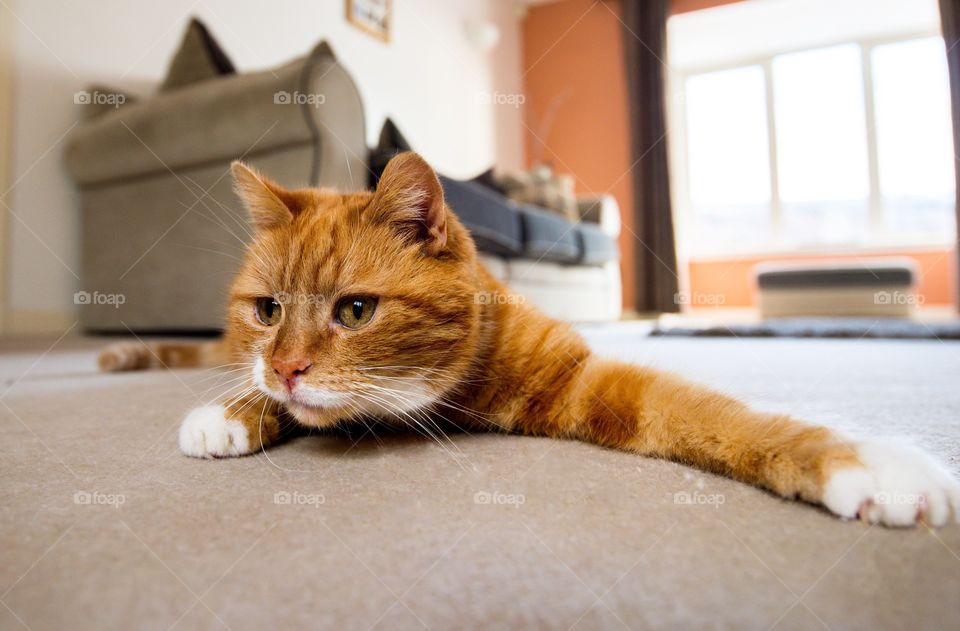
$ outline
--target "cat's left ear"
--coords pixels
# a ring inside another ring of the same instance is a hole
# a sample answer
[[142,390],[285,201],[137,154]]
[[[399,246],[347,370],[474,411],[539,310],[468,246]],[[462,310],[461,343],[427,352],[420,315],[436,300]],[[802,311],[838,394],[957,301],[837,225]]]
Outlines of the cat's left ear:
[[434,171],[422,157],[413,152],[404,152],[392,158],[386,167],[378,183],[371,205],[374,219],[391,223],[407,238],[420,241],[428,254],[436,256],[445,248],[447,241],[447,220],[442,187]]
[[257,230],[261,230],[273,228],[291,223],[295,215],[302,210],[301,200],[295,193],[285,189],[240,161],[234,161],[231,165],[235,190],[244,203],[250,215],[251,220]]

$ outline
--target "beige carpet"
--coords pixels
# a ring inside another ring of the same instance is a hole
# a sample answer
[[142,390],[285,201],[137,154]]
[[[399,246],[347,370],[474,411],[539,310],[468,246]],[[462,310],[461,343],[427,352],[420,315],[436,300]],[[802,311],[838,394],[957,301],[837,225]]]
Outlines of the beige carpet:
[[[510,629],[960,629],[960,529],[897,531],[838,521],[817,509],[784,501],[745,486],[676,465],[575,443],[492,435],[454,436],[449,451],[418,437],[396,435],[352,441],[348,436],[304,437],[255,457],[204,462],[179,456],[174,438],[179,419],[217,381],[201,370],[99,376],[93,364],[96,341],[65,339],[44,355],[52,340],[5,342],[0,359],[0,393],[2,499],[0,507],[0,628],[53,629]],[[909,434],[960,469],[960,345],[935,341],[765,340],[644,338],[637,328],[627,325],[586,330],[595,348],[619,357],[656,363],[736,394],[764,408],[875,434]],[[693,505],[675,502],[676,497],[696,498]]]

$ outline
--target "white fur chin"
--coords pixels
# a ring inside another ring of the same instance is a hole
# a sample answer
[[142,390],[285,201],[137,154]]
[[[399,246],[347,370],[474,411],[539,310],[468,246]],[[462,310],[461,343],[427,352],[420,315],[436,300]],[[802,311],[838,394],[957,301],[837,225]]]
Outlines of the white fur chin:
[[227,419],[225,408],[221,405],[209,405],[193,409],[184,420],[179,431],[179,448],[185,455],[200,458],[215,458],[240,456],[250,453],[250,443],[247,429],[240,421]]
[[955,518],[960,519],[960,483],[939,463],[925,452],[913,446],[886,440],[871,440],[857,444],[857,454],[864,466],[838,470],[830,478],[824,488],[823,503],[830,511],[844,518],[861,518],[872,523],[903,527],[916,525],[921,519],[932,526],[942,526]]

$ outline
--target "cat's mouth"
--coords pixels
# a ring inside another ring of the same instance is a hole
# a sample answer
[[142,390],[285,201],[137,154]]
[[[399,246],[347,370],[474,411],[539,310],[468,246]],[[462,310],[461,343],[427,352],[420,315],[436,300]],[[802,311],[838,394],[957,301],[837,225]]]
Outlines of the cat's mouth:
[[349,403],[350,397],[345,393],[323,388],[308,386],[299,386],[290,393],[288,404],[310,410],[321,411],[326,411],[341,408]]

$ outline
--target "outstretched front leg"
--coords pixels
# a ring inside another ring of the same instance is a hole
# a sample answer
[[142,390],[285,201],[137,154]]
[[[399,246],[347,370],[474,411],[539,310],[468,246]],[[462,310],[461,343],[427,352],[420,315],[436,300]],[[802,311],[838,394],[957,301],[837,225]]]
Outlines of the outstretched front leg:
[[554,402],[553,424],[535,428],[559,436],[573,437],[646,455],[671,459],[755,485],[787,498],[796,498],[822,505],[839,516],[895,526],[910,526],[922,521],[938,526],[948,523],[960,509],[960,485],[946,469],[926,453],[909,445],[878,441],[854,442],[824,427],[802,423],[787,416],[760,413],[735,400],[662,372],[588,356],[570,375]]
[[220,458],[241,456],[260,451],[278,441],[291,423],[285,416],[280,405],[262,395],[251,394],[222,404],[207,405],[193,409],[184,420],[180,428],[179,447],[185,455],[201,458]]

